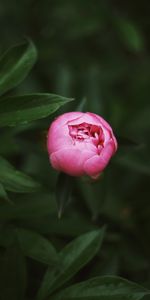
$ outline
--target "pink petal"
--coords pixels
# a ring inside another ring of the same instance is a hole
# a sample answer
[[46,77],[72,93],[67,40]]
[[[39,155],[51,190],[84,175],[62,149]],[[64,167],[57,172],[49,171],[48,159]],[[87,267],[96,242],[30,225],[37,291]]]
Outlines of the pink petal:
[[77,112],[69,112],[71,113],[66,113],[60,116],[53,121],[49,129],[47,139],[47,146],[49,154],[56,151],[65,146],[65,147],[73,144],[73,141],[70,135],[69,136],[69,131],[67,123],[71,118],[75,118],[74,119],[78,118],[83,115],[83,113]]
[[105,145],[113,136],[112,128],[110,126],[103,118],[93,113],[88,112],[81,115],[81,116],[76,119],[68,121],[67,125],[78,125],[82,123],[84,123],[96,125],[101,127],[103,131],[105,139],[104,144]]
[[84,123],[92,124],[96,125],[100,125],[100,122],[98,118],[92,116],[96,114],[91,114],[91,115],[88,113],[82,113],[82,115],[81,115],[76,119],[69,119],[71,120],[67,123],[70,125],[78,125]]
[[112,131],[112,129],[110,125],[109,125],[107,121],[106,121],[100,116],[96,114],[89,112],[85,113],[93,119],[93,121],[97,119],[97,121],[103,125],[104,127],[110,131]]
[[60,150],[51,154],[50,156],[50,160],[53,167],[58,170],[68,174],[72,176],[80,176],[84,174],[84,170],[83,166],[85,161],[89,159],[93,154],[94,153],[90,151],[86,151],[82,152],[78,149],[77,149],[64,148]]
[[69,113],[65,113],[59,116],[54,120],[53,124],[57,124],[58,122],[59,126],[65,125],[63,124],[67,124],[68,121],[77,119],[83,116],[85,114],[81,112],[67,112]]
[[97,119],[99,122],[99,123],[103,130],[105,138],[105,142],[104,145],[107,144],[107,143],[110,139],[111,137],[113,140],[115,145],[115,149],[117,150],[118,144],[111,127],[107,121],[106,121],[100,116],[96,114],[89,112],[86,113],[86,114],[94,119],[93,120],[93,121]]
[[102,172],[109,162],[110,158],[111,158],[115,151],[114,145],[113,141],[110,141],[103,149],[100,154],[101,155],[96,155],[90,158],[85,162],[84,166],[84,170],[87,175],[94,177],[96,177]]
[[61,148],[68,146],[68,147],[72,145],[73,145],[73,141],[70,135],[69,134],[68,126],[64,125],[64,126],[57,128],[59,127],[54,127],[52,126],[49,130],[47,138],[47,147],[49,154],[50,154],[57,151]]

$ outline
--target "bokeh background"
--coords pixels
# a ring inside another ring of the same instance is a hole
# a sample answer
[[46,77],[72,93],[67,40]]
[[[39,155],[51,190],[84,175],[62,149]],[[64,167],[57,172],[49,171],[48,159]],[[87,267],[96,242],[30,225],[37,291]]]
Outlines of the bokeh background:
[[[30,0],[0,0],[0,52],[28,37],[32,39],[38,51],[38,60],[30,74],[11,94],[20,94],[34,92],[44,92],[53,93],[68,97],[75,98],[74,102],[69,103],[50,117],[39,121],[33,122],[31,126],[4,129],[1,133],[0,153],[18,168],[31,175],[42,184],[43,188],[42,192],[29,195],[10,193],[10,197],[15,204],[13,207],[2,201],[0,213],[2,223],[25,228],[36,231],[52,241],[55,247],[59,250],[75,237],[83,233],[107,225],[107,231],[101,251],[94,260],[76,276],[73,282],[99,275],[109,274],[122,276],[150,287],[150,194],[149,190],[150,170],[150,40],[149,32],[150,28],[150,2],[145,0],[141,1],[75,0],[36,1]],[[119,142],[119,150],[108,167],[97,182],[93,182],[88,179],[74,179],[70,200],[65,208],[62,218],[58,220],[55,191],[59,189],[57,182],[58,174],[50,167],[46,148],[46,135],[49,126],[54,117],[62,112],[78,109],[96,113],[102,115],[112,126]],[[28,283],[26,291],[29,299],[35,294],[46,267],[28,258],[25,263],[27,270]]]

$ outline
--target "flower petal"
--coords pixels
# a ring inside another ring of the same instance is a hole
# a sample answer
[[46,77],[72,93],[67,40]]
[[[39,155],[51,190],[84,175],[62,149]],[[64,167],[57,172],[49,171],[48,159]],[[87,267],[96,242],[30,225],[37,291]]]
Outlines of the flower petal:
[[73,141],[70,135],[69,136],[69,131],[67,123],[70,118],[74,118],[76,121],[76,118],[78,118],[83,115],[83,113],[77,112],[69,112],[71,113],[66,113],[60,116],[54,120],[49,129],[47,139],[47,145],[48,151],[50,154],[60,149],[61,148],[66,147],[66,145],[71,146],[73,143]]
[[84,174],[84,170],[83,166],[86,160],[87,160],[93,156],[93,152],[91,151],[81,151],[78,149],[66,148],[64,148],[60,150],[51,154],[50,156],[50,160],[53,167],[58,170],[66,173],[72,176],[80,176]]
[[106,144],[110,139],[111,137],[115,145],[115,150],[117,150],[118,146],[117,141],[115,137],[112,129],[108,122],[105,120],[100,116],[96,114],[89,112],[85,113],[89,116],[93,118],[93,122],[97,119],[104,132],[105,139],[105,143],[103,144]]
[[87,117],[91,117],[93,119],[93,123],[96,119],[97,121],[97,122],[101,123],[107,130],[112,131],[112,129],[110,125],[109,125],[107,121],[106,121],[101,117],[100,116],[90,112],[85,113],[89,116]]
[[85,114],[81,112],[67,112],[69,113],[65,113],[61,115],[54,120],[53,125],[54,123],[56,127],[56,124],[59,124],[59,127],[65,124],[67,124],[67,122],[71,120],[75,120],[83,116]]
[[[101,117],[93,113],[87,112],[77,117],[79,118],[73,119],[67,122],[68,125],[78,125],[84,123],[96,125],[101,127],[103,131],[105,139],[104,140],[104,145],[106,145],[109,140],[113,137],[113,132],[111,126]],[[115,141],[116,148],[117,150],[117,144],[115,139],[114,143]]]
[[84,164],[84,170],[87,175],[94,177],[96,177],[102,172],[109,162],[110,159],[114,153],[115,152],[114,145],[113,141],[110,141],[103,149],[100,154],[101,155],[95,155],[87,160]]

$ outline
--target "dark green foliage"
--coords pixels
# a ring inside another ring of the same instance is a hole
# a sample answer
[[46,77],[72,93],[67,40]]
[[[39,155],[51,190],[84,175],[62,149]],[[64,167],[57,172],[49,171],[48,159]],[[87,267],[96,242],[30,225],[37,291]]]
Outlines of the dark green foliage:
[[8,162],[4,159],[5,158],[0,157],[0,181],[3,185],[6,190],[16,192],[30,192],[39,190],[40,186],[38,183],[28,176],[17,170]]
[[[149,190],[150,162],[150,55],[149,18],[150,4],[148,0],[141,1],[79,0],[52,1],[26,0],[16,1],[2,0],[0,5],[1,35],[0,54],[0,299],[5,300],[44,300],[49,299],[60,300],[128,300],[150,299],[150,194]],[[47,131],[53,119],[62,113],[73,110],[89,111],[102,115],[112,126],[118,140],[119,148],[108,167],[96,182],[87,178],[75,178],[60,174],[51,168],[46,148]]]
[[100,230],[94,231],[82,235],[66,246],[59,254],[59,264],[53,269],[48,269],[44,277],[41,288],[40,288],[37,299],[41,300],[46,298],[50,294],[63,285],[67,281],[71,278],[93,258],[99,250],[103,239],[104,229]]
[[134,299],[138,300],[142,299],[145,295],[149,295],[150,293],[148,290],[136,284],[119,277],[107,276],[103,276],[105,277],[97,277],[81,283],[77,284],[66,289],[64,291],[53,297],[51,299],[60,300],[58,299],[65,300],[69,300],[73,299],[75,300],[79,299],[90,300],[102,299],[103,300],[116,300],[114,299],[123,300]]
[[29,72],[32,68],[36,60],[37,56],[36,48],[32,42],[26,42],[11,48],[0,58],[0,94],[3,94],[13,88],[17,86],[21,81],[25,79]]
[[72,100],[67,98],[58,96],[58,95],[42,93],[38,93],[36,94],[32,94],[28,95],[5,98],[0,101],[0,127],[7,126],[23,124],[27,124],[29,122],[47,117],[48,116],[53,113],[63,105]]
[[72,189],[72,185],[73,179],[72,177],[67,175],[68,174],[60,173],[58,177],[57,183],[56,186],[56,199],[58,207],[58,217],[61,218],[61,217],[66,205],[68,204],[71,196]]

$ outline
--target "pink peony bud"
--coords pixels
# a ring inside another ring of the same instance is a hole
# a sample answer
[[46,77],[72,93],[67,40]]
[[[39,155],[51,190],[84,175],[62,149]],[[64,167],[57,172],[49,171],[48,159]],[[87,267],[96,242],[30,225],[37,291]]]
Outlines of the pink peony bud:
[[113,156],[117,149],[117,142],[112,130],[109,124],[101,117],[93,113],[71,112],[62,115],[55,119],[52,123],[49,129],[47,142],[48,152],[50,157],[50,161],[53,167],[58,170],[66,173],[72,176],[77,176],[88,175],[94,178],[98,177],[101,172],[102,172],[109,162],[110,158]]

